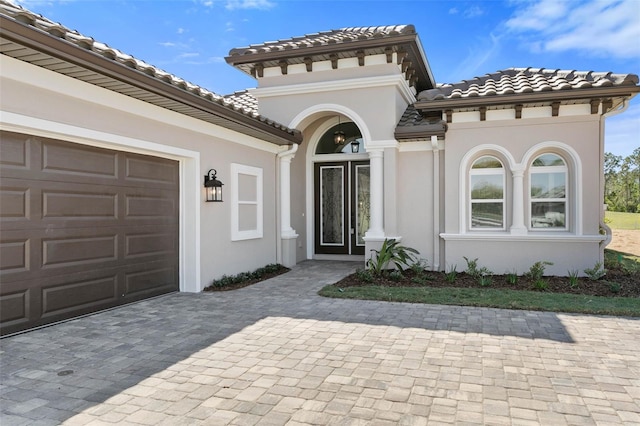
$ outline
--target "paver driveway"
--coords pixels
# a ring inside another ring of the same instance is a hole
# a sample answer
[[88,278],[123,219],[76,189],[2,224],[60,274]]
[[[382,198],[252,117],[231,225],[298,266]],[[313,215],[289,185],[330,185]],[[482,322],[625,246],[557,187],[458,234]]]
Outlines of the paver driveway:
[[355,269],[354,263],[308,261],[283,276],[240,290],[222,293],[172,294],[1,340],[1,426],[24,424],[232,424],[245,425],[316,424],[365,425],[384,424],[640,424],[640,323],[633,319],[458,307],[326,299],[315,295],[318,289]]

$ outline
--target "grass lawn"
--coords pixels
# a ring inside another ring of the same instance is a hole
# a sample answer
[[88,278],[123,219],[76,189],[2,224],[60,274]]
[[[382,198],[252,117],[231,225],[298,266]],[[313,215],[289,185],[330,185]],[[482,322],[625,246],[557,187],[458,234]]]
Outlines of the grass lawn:
[[614,229],[629,230],[640,230],[640,213],[631,213],[615,212],[605,211],[605,219],[610,228]]
[[327,286],[321,290],[319,294],[326,297],[431,304],[485,307],[526,310],[612,315],[621,316],[640,317],[640,299],[636,298],[610,297],[605,297],[571,294],[566,294],[484,288],[440,288],[418,287],[390,287],[373,285],[369,286],[340,288],[335,286]]

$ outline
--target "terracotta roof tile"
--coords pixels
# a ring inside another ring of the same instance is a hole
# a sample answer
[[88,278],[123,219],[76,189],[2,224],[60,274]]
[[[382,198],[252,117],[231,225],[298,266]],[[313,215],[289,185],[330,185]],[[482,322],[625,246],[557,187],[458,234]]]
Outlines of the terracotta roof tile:
[[431,101],[447,99],[456,99],[542,92],[547,92],[579,89],[630,85],[634,86],[638,84],[638,76],[633,74],[616,74],[609,72],[577,71],[573,70],[556,70],[540,68],[511,68],[453,84],[442,84],[433,89],[423,91],[418,96],[418,101]]
[[261,53],[279,52],[289,50],[313,47],[334,45],[373,39],[382,39],[398,35],[415,34],[415,29],[413,25],[396,25],[392,26],[362,27],[351,27],[309,34],[303,36],[251,45],[246,47],[234,48],[229,52],[229,56],[246,55]]

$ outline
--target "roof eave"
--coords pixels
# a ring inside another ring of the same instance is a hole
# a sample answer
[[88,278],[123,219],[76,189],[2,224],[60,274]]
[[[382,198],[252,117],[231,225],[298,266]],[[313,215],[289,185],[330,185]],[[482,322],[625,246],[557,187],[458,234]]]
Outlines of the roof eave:
[[247,127],[247,133],[234,126],[234,130],[255,137],[257,133],[263,136],[269,142],[278,145],[298,144],[302,142],[302,134],[297,130],[291,129],[291,131],[280,130],[267,123],[192,93],[150,76],[138,70],[106,58],[90,50],[84,49],[66,40],[54,36],[38,29],[16,21],[0,14],[0,35],[4,38],[58,59],[106,76],[146,91],[172,100],[210,114],[232,123]]
[[241,67],[247,65],[278,61],[295,58],[315,57],[340,53],[352,52],[354,57],[357,55],[357,51],[392,46],[401,46],[410,50],[409,54],[421,63],[419,68],[425,73],[419,77],[426,80],[424,86],[420,87],[418,91],[435,87],[435,81],[425,55],[419,41],[417,34],[409,34],[398,35],[378,39],[360,40],[334,44],[323,46],[309,46],[301,48],[280,50],[275,52],[266,52],[230,55],[224,58],[226,62],[244,72]]
[[424,111],[430,111],[461,108],[468,108],[486,106],[508,105],[536,103],[569,100],[586,100],[611,97],[631,97],[640,92],[640,86],[635,86],[627,85],[625,86],[593,88],[575,89],[560,91],[519,94],[499,95],[437,100],[419,101],[415,102],[414,106],[417,110]]

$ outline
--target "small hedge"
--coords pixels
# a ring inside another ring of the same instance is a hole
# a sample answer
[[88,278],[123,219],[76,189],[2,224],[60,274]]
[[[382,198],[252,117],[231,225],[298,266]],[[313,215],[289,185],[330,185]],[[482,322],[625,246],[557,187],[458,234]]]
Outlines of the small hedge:
[[259,268],[252,272],[245,272],[234,275],[224,275],[219,279],[213,281],[212,284],[205,288],[204,291],[223,291],[237,289],[274,277],[289,271],[290,269],[280,264],[269,264],[260,268]]

